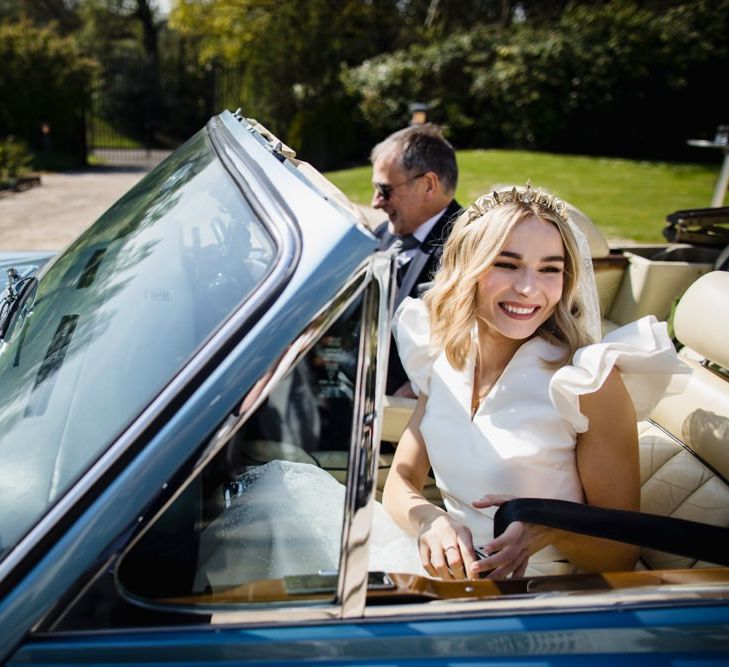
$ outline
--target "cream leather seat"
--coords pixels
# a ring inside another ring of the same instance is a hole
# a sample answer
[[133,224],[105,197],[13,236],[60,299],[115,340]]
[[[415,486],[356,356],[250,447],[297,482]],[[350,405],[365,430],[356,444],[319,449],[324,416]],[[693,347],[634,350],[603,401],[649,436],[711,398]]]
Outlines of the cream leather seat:
[[[729,527],[729,396],[729,277],[729,272],[715,271],[702,276],[684,294],[675,312],[674,327],[676,337],[683,345],[680,355],[692,369],[692,374],[682,392],[662,399],[652,412],[650,421],[639,424],[642,492],[641,497],[641,511]],[[710,564],[687,558],[644,549],[641,555],[644,566],[654,569],[704,567]]]

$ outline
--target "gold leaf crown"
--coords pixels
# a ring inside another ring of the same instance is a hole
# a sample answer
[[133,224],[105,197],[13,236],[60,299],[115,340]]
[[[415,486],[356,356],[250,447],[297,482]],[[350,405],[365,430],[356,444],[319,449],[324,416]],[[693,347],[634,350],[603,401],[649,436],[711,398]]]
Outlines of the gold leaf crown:
[[529,205],[535,204],[540,207],[552,212],[566,222],[568,217],[567,206],[562,200],[553,195],[532,188],[531,181],[527,181],[525,188],[518,189],[516,186],[499,190],[495,190],[476,199],[466,210],[469,222],[473,222],[490,210],[499,206],[515,202],[519,202]]

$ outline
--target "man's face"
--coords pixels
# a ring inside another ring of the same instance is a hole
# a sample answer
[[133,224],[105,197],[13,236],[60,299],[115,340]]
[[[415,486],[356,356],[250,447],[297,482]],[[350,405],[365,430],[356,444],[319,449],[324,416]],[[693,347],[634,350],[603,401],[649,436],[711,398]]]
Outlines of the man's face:
[[372,182],[377,185],[384,186],[389,196],[385,197],[376,187],[372,199],[372,206],[376,209],[382,209],[388,216],[394,233],[398,235],[412,234],[416,229],[430,217],[426,197],[426,190],[428,185],[422,174],[408,174],[401,166],[396,156],[391,153],[378,157],[373,164]]

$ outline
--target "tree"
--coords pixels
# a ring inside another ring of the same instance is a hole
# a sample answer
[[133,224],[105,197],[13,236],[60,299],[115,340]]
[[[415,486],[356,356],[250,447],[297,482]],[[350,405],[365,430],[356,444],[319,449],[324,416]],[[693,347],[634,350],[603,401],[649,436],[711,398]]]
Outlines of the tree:
[[[397,0],[372,0],[366,3],[356,0],[211,0],[204,3],[182,1],[174,5],[170,20],[171,26],[180,31],[196,49],[202,62],[227,66],[240,71],[233,106],[242,106],[246,114],[260,118],[275,132],[321,166],[333,163],[332,150],[341,155],[355,150],[350,142],[356,142],[359,135],[351,117],[356,111],[344,94],[338,79],[341,67],[358,63],[386,48],[395,40],[398,32]],[[339,138],[335,143],[322,134],[322,125],[334,131]],[[324,137],[329,148],[326,152],[320,150]]]
[[86,52],[99,59],[111,56],[142,53],[150,60],[157,60],[159,56],[159,35],[165,24],[165,19],[161,16],[154,0],[77,0],[80,28],[78,34],[81,44]]
[[451,139],[459,146],[494,146],[647,157],[686,157],[686,138],[705,135],[726,119],[717,98],[729,64],[729,0],[659,3],[613,0],[601,4],[573,3],[553,21],[543,24],[525,11],[525,20],[508,28],[496,24],[475,27],[429,44],[416,44],[392,54],[382,54],[342,73],[342,81],[351,95],[358,97],[360,110],[372,132],[380,135],[401,125],[408,99],[429,102],[432,120],[448,125]]
[[7,22],[15,22],[24,20],[37,26],[47,26],[52,23],[54,28],[62,34],[70,34],[79,28],[80,22],[77,12],[78,0],[0,0],[0,18]]
[[0,62],[4,63],[0,71],[0,136],[13,135],[26,141],[37,151],[50,150],[77,155],[80,160],[85,159],[84,113],[88,105],[89,84],[93,70],[93,63],[81,55],[77,45],[72,38],[60,36],[50,28],[33,26],[27,19],[17,23],[0,24]]

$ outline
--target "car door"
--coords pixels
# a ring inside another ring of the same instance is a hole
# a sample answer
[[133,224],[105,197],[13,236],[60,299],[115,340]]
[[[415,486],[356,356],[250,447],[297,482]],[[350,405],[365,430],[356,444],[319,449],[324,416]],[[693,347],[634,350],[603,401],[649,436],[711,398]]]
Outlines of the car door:
[[[156,516],[144,517],[139,528],[118,536],[97,567],[63,595],[8,662],[15,664],[139,661],[184,664],[233,656],[252,662],[279,649],[251,646],[251,638],[267,632],[240,633],[240,627],[266,627],[284,654],[307,635],[307,625],[324,622],[340,626],[345,618],[362,616],[367,590],[379,583],[368,579],[366,549],[377,474],[376,446],[382,379],[383,346],[388,345],[390,259],[377,255],[361,265],[352,278],[275,359],[204,444],[189,477],[168,493]],[[308,520],[327,511],[326,531],[306,525]],[[233,354],[230,363],[246,364],[246,356]]]

